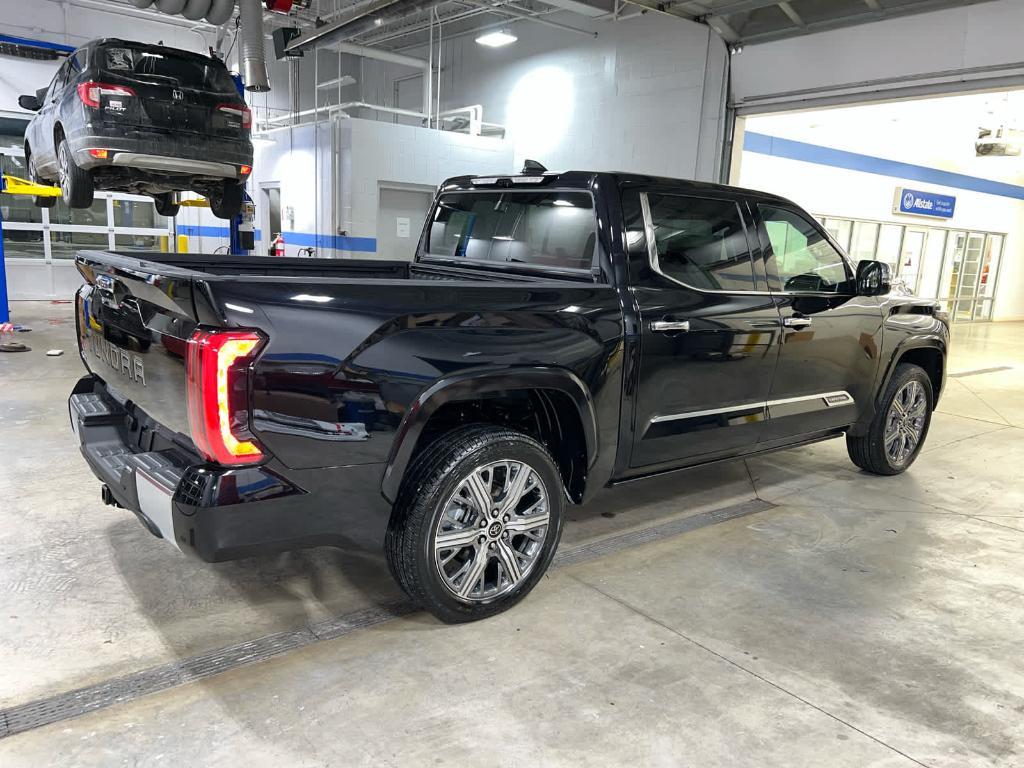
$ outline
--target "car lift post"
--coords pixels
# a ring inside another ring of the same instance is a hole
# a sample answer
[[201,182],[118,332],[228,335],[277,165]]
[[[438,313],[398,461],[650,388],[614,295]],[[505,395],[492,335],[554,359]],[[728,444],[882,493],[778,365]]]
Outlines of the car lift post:
[[[3,239],[3,211],[0,207],[0,323],[5,323],[9,321],[9,309],[6,276],[5,255]],[[1,192],[5,183],[0,176],[0,190]]]

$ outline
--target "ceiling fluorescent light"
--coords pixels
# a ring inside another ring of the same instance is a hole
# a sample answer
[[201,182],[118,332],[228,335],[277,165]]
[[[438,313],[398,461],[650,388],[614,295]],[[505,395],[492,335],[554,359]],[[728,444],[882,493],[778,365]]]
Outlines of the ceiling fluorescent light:
[[476,43],[482,45],[495,48],[507,45],[517,41],[517,36],[505,30],[501,30],[488,33],[476,38]]
[[341,87],[351,85],[356,83],[356,79],[348,75],[344,75],[321,83],[317,85],[318,90],[336,86]]

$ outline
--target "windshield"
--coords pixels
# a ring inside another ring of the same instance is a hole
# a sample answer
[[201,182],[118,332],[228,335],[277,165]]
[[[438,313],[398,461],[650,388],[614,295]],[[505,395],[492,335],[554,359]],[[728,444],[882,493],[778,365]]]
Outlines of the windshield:
[[165,52],[157,53],[124,46],[108,46],[101,51],[101,66],[106,71],[134,78],[157,85],[172,85],[227,94],[237,92],[234,82],[222,63],[184,55],[176,55]]
[[585,192],[530,191],[496,191],[442,194],[433,214],[426,249],[427,256],[474,261],[514,263],[566,269],[590,269],[596,244],[596,226],[592,197]]

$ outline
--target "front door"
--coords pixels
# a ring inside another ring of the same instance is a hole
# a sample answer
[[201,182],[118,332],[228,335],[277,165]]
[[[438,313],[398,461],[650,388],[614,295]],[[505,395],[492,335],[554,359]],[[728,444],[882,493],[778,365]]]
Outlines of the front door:
[[767,278],[782,319],[782,337],[777,368],[768,400],[768,418],[760,437],[763,444],[845,426],[855,421],[861,405],[873,396],[873,384],[879,361],[882,320],[879,299],[855,295],[855,282],[851,266],[814,220],[795,207],[774,203],[752,203],[751,209],[758,221],[758,232],[764,251]]
[[628,193],[623,201],[629,223],[630,195],[635,195],[644,226],[629,229],[631,286],[641,320],[639,366],[635,380],[632,468],[651,471],[735,454],[755,446],[763,424],[765,407],[778,351],[779,313],[767,291],[756,238],[747,219],[747,207],[743,198],[718,189],[700,197],[667,188]]

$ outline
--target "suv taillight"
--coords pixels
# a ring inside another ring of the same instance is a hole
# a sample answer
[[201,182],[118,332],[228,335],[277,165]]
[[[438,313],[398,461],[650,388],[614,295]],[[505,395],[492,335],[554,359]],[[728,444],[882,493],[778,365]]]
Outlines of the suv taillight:
[[202,330],[195,331],[188,341],[186,360],[187,392],[187,409],[191,434],[197,448],[207,459],[225,465],[251,464],[265,459],[264,451],[249,430],[250,399],[249,388],[249,367],[264,344],[265,338],[254,330]]
[[219,111],[240,119],[243,129],[250,130],[252,121],[251,115],[251,111],[246,105],[230,104],[220,104],[215,108]]
[[131,88],[126,86],[107,84],[94,81],[89,81],[78,84],[77,88],[77,92],[82,102],[88,107],[95,109],[99,109],[101,105],[100,98],[103,96],[135,96],[136,92]]

